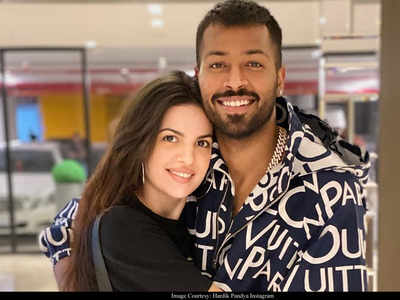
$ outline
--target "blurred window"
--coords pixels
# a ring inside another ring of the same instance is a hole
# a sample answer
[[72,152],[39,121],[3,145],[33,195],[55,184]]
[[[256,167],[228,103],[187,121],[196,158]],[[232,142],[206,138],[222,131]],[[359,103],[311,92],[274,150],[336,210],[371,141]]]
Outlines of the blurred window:
[[[40,151],[24,150],[19,150],[11,150],[11,163],[13,172],[26,172],[24,173],[33,172],[50,172],[55,163],[54,156],[52,152],[47,150]],[[0,149],[0,172],[6,172],[5,151],[4,149]]]

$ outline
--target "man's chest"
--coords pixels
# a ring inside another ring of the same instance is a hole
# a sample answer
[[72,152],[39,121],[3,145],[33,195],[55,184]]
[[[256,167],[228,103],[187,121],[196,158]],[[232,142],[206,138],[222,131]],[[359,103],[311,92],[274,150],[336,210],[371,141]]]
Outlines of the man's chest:
[[[269,284],[277,283],[278,278],[283,278],[294,264],[300,252],[301,243],[295,238],[285,222],[279,216],[279,204],[277,202],[254,220],[250,220],[237,230],[233,230],[236,221],[226,206],[222,204],[220,208],[220,213],[198,210],[197,215],[197,223],[204,226],[198,226],[195,232],[195,259],[202,272],[213,278],[218,278],[219,274],[224,273],[232,281],[234,286],[251,290],[260,288],[262,291]],[[206,221],[202,223],[199,218]]]

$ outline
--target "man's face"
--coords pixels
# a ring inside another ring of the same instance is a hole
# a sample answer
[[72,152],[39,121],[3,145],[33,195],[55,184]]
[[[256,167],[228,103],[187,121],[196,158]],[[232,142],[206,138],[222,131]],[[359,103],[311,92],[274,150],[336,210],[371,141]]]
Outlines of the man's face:
[[271,119],[275,122],[275,100],[283,88],[285,73],[284,67],[277,70],[275,48],[271,41],[267,27],[263,25],[226,27],[222,25],[211,25],[205,30],[200,51],[201,64],[196,71],[198,78],[203,101],[206,113],[215,126],[217,132],[232,138],[239,139],[249,136],[259,129]]

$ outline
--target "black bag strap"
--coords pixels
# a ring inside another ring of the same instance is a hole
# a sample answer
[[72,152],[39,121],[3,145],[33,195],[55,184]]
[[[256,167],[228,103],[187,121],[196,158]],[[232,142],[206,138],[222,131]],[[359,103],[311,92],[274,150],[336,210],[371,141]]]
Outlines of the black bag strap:
[[95,220],[92,227],[91,234],[91,246],[93,261],[95,269],[97,283],[99,291],[113,291],[108,275],[103,256],[101,248],[100,233],[100,222],[103,215],[98,215]]

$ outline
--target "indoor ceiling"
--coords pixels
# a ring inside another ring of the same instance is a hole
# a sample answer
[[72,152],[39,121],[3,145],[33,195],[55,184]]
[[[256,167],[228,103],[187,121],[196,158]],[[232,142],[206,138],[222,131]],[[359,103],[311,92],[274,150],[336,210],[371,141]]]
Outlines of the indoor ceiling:
[[[144,74],[151,76],[160,71],[172,69],[181,69],[191,72],[195,64],[194,36],[197,24],[207,10],[218,1],[199,0],[191,1],[178,0],[172,1],[160,0],[156,2],[141,0],[90,0],[86,1],[70,0],[2,0],[0,4],[0,47],[10,47],[25,50],[5,52],[5,68],[9,77],[23,82],[80,81],[81,59],[78,52],[74,53],[63,51],[36,51],[41,48],[56,47],[60,50],[64,47],[75,47],[87,49],[88,66],[93,80],[101,80],[109,82],[123,82],[149,79]],[[366,27],[372,34],[368,33],[369,40],[376,39],[377,9],[378,0],[271,0],[259,2],[269,8],[275,13],[282,26],[284,37],[283,57],[287,70],[288,90],[293,83],[295,93],[311,89],[314,94],[318,88],[319,64],[323,53],[321,35],[325,26],[330,33],[349,31],[353,36],[365,34]],[[333,67],[328,74],[347,74]],[[339,13],[331,9],[331,4],[338,4]],[[359,58],[352,56],[351,61],[358,65]],[[376,62],[376,56],[373,48],[370,55]],[[37,48],[33,51],[27,51],[26,47]],[[337,17],[342,18],[340,23],[335,21]]]

